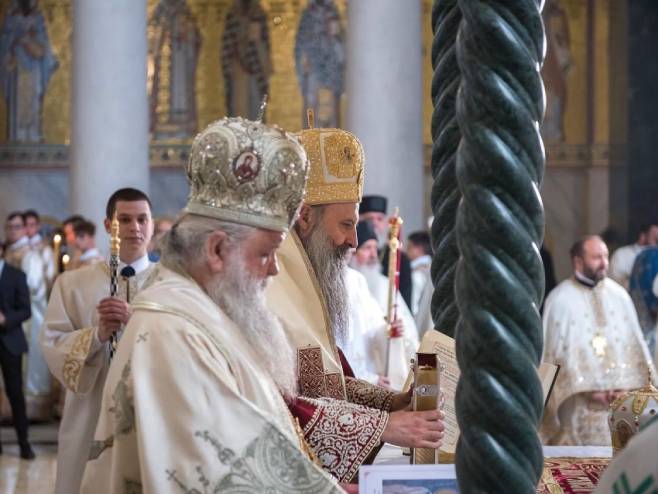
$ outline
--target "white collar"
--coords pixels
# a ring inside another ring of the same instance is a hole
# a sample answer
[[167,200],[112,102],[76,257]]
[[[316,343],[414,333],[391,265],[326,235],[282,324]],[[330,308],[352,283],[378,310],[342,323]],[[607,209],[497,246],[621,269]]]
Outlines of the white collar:
[[35,246],[42,242],[42,236],[38,233],[33,236],[34,237],[29,238],[29,243],[31,246]]
[[574,270],[574,276],[576,279],[578,281],[583,285],[593,289],[599,282],[604,280],[596,281],[591,279],[580,272],[576,270]]
[[24,247],[29,245],[29,239],[26,235],[20,238],[20,239],[8,246],[8,250],[17,250]]
[[411,261],[410,262],[410,266],[412,270],[418,267],[429,265],[431,265],[432,259],[433,258],[429,255],[423,255]]
[[144,256],[134,261],[130,264],[127,264],[120,260],[119,267],[119,272],[125,267],[129,265],[135,270],[135,274],[138,274],[143,271],[147,269],[151,264],[148,258],[148,255],[144,255]]
[[83,262],[94,258],[102,258],[102,257],[99,251],[96,247],[93,247],[81,254],[79,260]]

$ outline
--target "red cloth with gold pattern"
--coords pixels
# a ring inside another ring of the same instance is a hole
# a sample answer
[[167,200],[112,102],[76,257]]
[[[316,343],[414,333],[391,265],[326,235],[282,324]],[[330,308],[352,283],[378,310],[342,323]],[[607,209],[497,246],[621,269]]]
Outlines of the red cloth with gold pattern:
[[382,442],[381,437],[388,422],[388,414],[394,393],[356,378],[342,351],[337,349],[345,378],[340,395],[344,395],[348,400],[335,399],[336,393],[327,393],[326,381],[316,388],[313,397],[303,396],[289,403],[289,410],[298,420],[308,444],[320,461],[323,468],[334,476],[341,482],[350,482],[358,472],[359,466],[375,453]]
[[344,401],[327,398],[299,398],[288,404],[291,412],[299,421],[306,441],[319,460],[323,468],[341,482],[349,482],[355,478],[359,468],[376,451],[381,442],[381,437],[388,422],[387,412]]
[[537,489],[537,494],[585,494],[594,492],[598,480],[610,462],[610,458],[576,458],[558,457],[544,459],[544,467],[542,477],[539,485]]

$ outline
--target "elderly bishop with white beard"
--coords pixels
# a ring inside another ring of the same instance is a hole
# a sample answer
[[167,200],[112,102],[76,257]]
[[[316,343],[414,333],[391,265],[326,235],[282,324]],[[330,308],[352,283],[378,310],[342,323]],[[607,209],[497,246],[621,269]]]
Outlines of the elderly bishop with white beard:
[[194,140],[187,172],[191,185],[189,202],[182,217],[161,241],[161,267],[154,282],[135,299],[131,318],[121,340],[104,388],[102,409],[83,482],[82,492],[142,493],[201,492],[342,493],[336,481],[315,465],[285,402],[296,395],[293,353],[279,324],[265,306],[264,290],[268,277],[278,274],[276,252],[298,212],[308,169],[306,154],[295,138],[281,130],[237,117],[213,123]]

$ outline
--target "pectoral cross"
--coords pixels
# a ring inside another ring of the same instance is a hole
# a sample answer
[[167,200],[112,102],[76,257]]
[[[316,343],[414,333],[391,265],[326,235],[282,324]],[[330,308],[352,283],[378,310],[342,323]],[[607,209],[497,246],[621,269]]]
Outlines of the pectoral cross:
[[599,334],[599,335],[594,336],[591,343],[596,355],[600,357],[605,356],[607,345],[607,338]]

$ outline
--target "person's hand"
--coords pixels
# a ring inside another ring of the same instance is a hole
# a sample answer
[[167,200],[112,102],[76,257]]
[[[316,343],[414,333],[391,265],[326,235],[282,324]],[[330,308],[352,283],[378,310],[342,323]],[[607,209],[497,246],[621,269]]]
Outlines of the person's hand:
[[0,310],[0,326],[4,326],[6,322],[6,318],[4,314]]
[[612,403],[618,398],[624,394],[624,390],[611,390],[607,391],[607,397],[608,403]]
[[432,410],[428,411],[399,411],[390,413],[389,417],[389,421],[382,436],[382,441],[395,445],[403,447],[438,449],[441,446],[445,428],[443,420],[444,416],[442,412],[438,410]]
[[108,297],[101,300],[97,307],[99,318],[99,329],[98,334],[99,340],[103,343],[109,340],[111,335],[120,329],[122,325],[127,324],[131,314],[129,304],[122,300],[112,297]]
[[398,318],[397,318],[392,322],[390,330],[390,338],[398,338],[403,336],[404,334],[404,326],[402,320]]
[[596,391],[590,393],[590,400],[604,405],[605,406],[609,406],[610,402],[608,398],[608,391]]
[[396,393],[392,398],[390,410],[394,412],[405,409],[410,409],[411,400],[413,395],[413,386],[406,392]]
[[383,376],[378,376],[377,386],[379,386],[385,388],[390,389],[390,378]]
[[358,484],[339,483],[340,487],[348,494],[358,494],[359,492],[359,488]]

